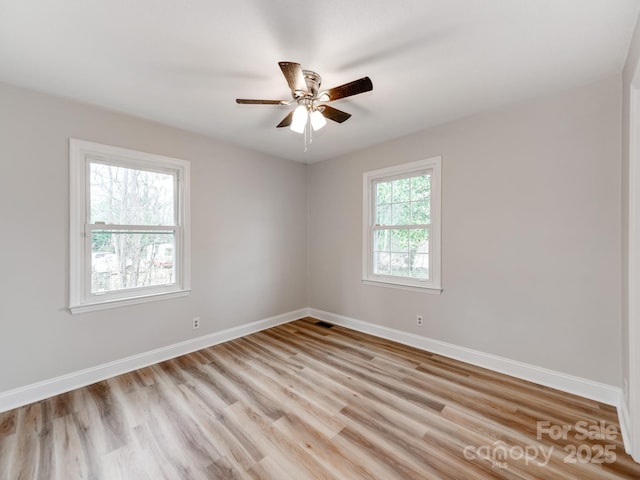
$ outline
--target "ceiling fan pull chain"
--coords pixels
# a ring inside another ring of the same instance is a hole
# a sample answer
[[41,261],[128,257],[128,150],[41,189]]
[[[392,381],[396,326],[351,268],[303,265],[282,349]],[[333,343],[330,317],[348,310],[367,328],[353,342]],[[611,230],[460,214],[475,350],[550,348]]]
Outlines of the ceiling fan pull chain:
[[304,140],[304,152],[307,152],[308,150],[309,145],[310,141],[309,142],[310,134],[310,129],[307,121],[303,134]]

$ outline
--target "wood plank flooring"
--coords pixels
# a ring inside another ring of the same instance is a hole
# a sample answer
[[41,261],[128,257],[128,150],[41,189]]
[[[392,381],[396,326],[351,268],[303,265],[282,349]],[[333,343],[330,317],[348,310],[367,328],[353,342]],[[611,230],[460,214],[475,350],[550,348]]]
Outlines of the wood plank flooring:
[[228,342],[4,413],[0,413],[0,480],[34,479],[136,479],[270,479],[277,480],[338,479],[342,480],[447,479],[640,479],[640,466],[625,454],[616,413],[612,407],[337,326],[325,328],[307,318]]

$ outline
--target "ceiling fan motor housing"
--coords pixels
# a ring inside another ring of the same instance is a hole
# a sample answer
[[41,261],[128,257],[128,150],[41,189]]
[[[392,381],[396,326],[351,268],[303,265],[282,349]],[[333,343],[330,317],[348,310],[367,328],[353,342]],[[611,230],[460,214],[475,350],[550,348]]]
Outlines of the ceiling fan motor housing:
[[308,92],[306,97],[311,98],[315,98],[319,90],[321,83],[321,77],[318,73],[308,70],[303,70],[303,74],[307,88]]

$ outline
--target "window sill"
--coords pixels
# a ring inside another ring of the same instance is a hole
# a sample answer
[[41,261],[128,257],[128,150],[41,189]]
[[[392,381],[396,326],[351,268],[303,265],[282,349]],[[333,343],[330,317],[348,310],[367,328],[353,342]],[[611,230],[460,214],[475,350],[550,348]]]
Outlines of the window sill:
[[380,287],[384,287],[404,290],[417,292],[434,294],[438,294],[438,295],[442,293],[442,289],[433,287],[426,287],[389,281],[379,280],[362,279],[362,283],[366,285]]
[[104,301],[99,301],[69,306],[69,309],[72,314],[76,314],[115,308],[126,306],[159,301],[182,297],[190,295],[191,289],[186,290],[181,290],[165,293],[159,293],[116,299],[112,299]]

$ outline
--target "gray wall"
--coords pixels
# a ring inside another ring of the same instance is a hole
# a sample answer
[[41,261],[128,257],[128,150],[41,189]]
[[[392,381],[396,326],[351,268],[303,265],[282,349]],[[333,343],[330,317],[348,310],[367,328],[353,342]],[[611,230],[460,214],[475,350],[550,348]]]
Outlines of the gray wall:
[[629,292],[628,278],[629,252],[628,244],[629,226],[629,150],[630,128],[630,99],[631,83],[640,59],[640,16],[634,31],[622,76],[622,346],[622,376],[629,383],[629,314],[628,310]]
[[[621,206],[620,201],[621,155],[621,80],[619,76],[554,96],[471,117],[309,167],[309,306],[319,309],[613,385],[620,385]],[[442,274],[444,293],[437,295],[363,285],[361,279],[362,223],[362,172],[430,157],[442,154]],[[425,327],[415,326],[416,313],[424,315]]]
[[[239,325],[309,306],[613,385],[620,385],[621,289],[621,78],[617,76],[569,92],[464,119],[339,158],[307,166],[270,157],[162,125],[6,85],[0,84],[0,204],[2,265],[0,319],[0,392]],[[190,160],[192,168],[192,293],[191,297],[77,315],[68,313],[68,137],[77,138]],[[443,155],[443,294],[436,295],[369,286],[361,284],[362,172],[434,156]],[[191,330],[191,317],[201,316],[201,330]],[[425,327],[415,327],[415,314],[425,315]]]
[[[0,392],[250,322],[307,307],[307,174],[305,165],[270,157],[165,126],[100,109],[0,84],[0,223],[0,250],[2,258],[0,317]],[[184,159],[191,161],[192,275],[192,293],[189,297],[78,315],[67,312],[68,296],[69,174],[68,141],[71,137]],[[201,316],[201,328],[195,331],[191,329],[192,316]]]

